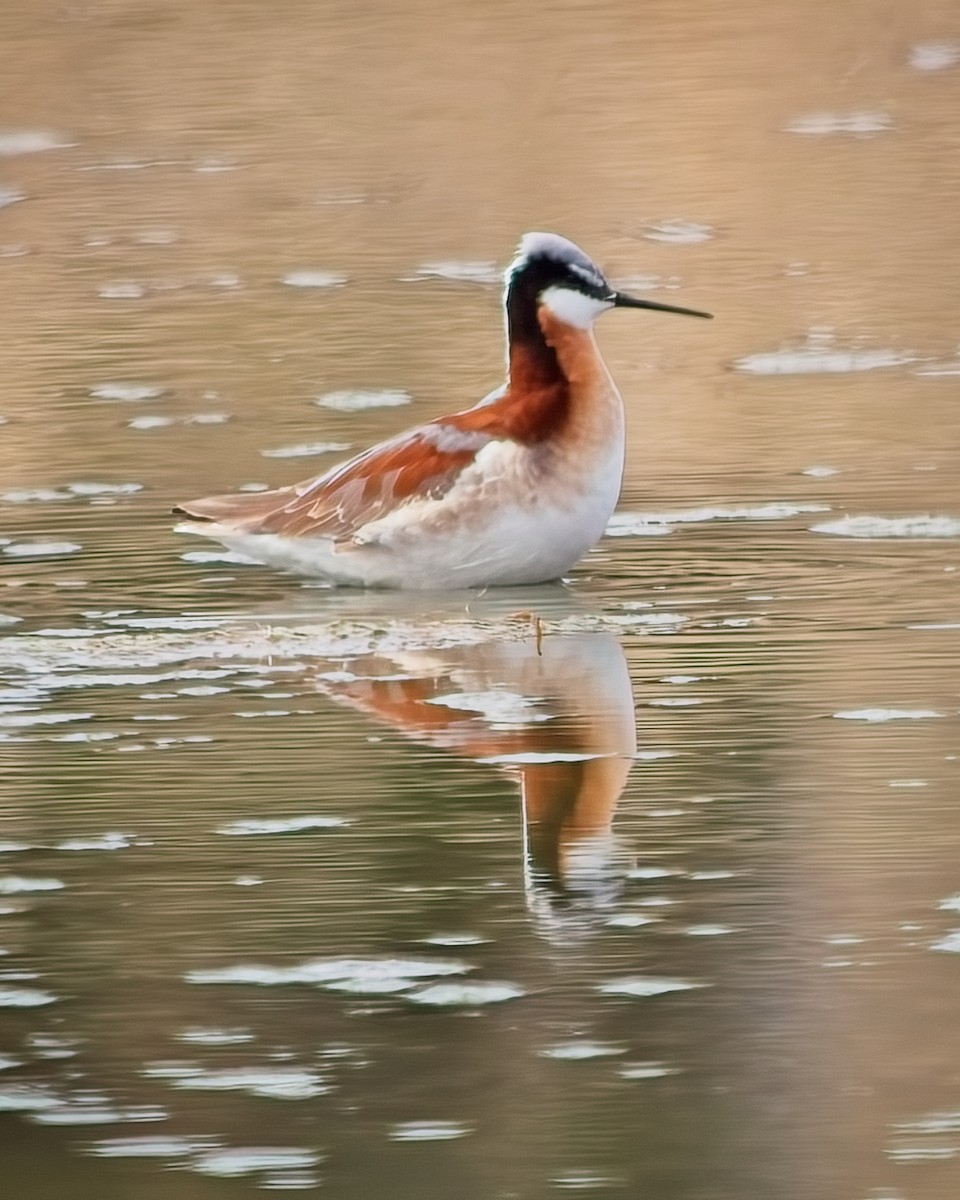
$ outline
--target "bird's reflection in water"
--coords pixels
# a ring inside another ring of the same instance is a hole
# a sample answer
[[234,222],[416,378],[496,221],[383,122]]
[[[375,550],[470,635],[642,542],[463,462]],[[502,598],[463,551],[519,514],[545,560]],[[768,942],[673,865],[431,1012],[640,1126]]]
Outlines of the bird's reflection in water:
[[528,904],[547,924],[568,917],[587,917],[607,910],[619,893],[623,872],[610,826],[636,751],[634,704],[625,656],[616,638],[602,633],[547,637],[539,648],[534,638],[436,650],[399,651],[350,661],[347,669],[318,675],[317,685],[334,698],[371,715],[421,743],[442,748],[506,772],[519,781],[523,815],[525,878]]

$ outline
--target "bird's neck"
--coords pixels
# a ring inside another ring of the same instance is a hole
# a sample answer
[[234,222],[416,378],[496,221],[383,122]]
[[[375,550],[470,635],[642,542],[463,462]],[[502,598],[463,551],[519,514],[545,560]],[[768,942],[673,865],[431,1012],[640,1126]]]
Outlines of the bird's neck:
[[529,312],[515,321],[508,307],[508,389],[517,396],[548,392],[554,395],[557,403],[567,405],[573,400],[579,403],[597,388],[605,391],[613,386],[591,330],[578,327],[561,320],[547,306],[541,306],[530,316]]

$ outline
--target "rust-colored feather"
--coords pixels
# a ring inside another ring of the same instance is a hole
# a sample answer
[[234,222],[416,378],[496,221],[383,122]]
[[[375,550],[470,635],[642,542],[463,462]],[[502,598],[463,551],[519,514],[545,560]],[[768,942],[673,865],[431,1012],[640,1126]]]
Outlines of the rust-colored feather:
[[269,492],[208,497],[178,505],[174,511],[197,519],[217,522],[238,533],[267,533],[288,536],[322,536],[337,541],[349,541],[362,526],[413,500],[442,497],[492,436],[484,432],[462,429],[447,421],[427,424],[380,445],[316,478]]

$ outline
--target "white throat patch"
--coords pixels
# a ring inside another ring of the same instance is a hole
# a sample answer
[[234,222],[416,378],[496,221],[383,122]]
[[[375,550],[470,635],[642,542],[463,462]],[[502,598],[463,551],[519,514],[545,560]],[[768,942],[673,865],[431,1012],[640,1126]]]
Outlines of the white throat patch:
[[555,286],[546,289],[541,295],[540,300],[558,320],[578,328],[589,329],[598,316],[613,306],[613,302],[588,296],[574,289]]

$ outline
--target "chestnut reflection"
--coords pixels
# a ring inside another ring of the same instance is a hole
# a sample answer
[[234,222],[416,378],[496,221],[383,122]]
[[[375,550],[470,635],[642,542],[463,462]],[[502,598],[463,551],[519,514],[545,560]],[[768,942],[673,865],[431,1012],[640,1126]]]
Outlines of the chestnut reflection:
[[351,660],[347,669],[320,674],[316,684],[327,694],[399,730],[412,739],[487,764],[517,779],[522,803],[525,877],[529,902],[536,907],[605,907],[620,890],[612,819],[636,752],[634,704],[625,657],[617,639],[605,633],[547,637],[539,648],[534,638],[433,650],[398,651]]

